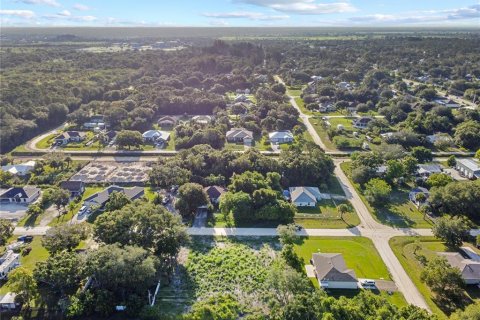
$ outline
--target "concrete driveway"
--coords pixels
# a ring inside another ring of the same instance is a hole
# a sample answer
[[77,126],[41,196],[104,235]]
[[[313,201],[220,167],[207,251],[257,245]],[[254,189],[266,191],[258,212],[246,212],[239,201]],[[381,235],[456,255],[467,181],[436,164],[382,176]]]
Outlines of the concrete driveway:
[[8,204],[0,204],[0,218],[14,221],[18,221],[22,219],[25,215],[28,208],[28,206],[24,204],[20,204],[10,203]]

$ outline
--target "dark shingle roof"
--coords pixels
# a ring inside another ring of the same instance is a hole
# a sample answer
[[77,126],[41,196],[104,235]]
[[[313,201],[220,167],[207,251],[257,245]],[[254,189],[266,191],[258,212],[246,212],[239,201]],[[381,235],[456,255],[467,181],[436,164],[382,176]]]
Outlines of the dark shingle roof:
[[60,183],[60,187],[63,189],[70,190],[68,191],[75,192],[81,190],[82,186],[84,186],[84,182],[82,181],[64,181]]
[[208,186],[210,187],[205,187],[204,189],[207,194],[209,198],[214,199],[219,198],[222,194],[226,192],[225,188],[218,186]]

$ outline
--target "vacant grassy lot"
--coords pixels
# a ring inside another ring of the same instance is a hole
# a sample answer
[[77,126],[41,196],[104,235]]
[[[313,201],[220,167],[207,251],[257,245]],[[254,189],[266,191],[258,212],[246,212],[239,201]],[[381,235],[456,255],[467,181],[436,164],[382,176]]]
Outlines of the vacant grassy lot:
[[304,239],[302,243],[295,246],[295,251],[303,260],[305,264],[309,264],[313,253],[321,252],[322,253],[342,253],[347,266],[355,271],[357,277],[362,278],[382,279],[391,280],[389,273],[386,267],[370,239],[362,237],[310,237]]
[[[347,201],[321,200],[316,207],[299,207],[296,215],[294,219],[296,224],[302,225],[305,228],[347,228],[357,226],[360,222],[358,216],[353,208],[349,204]],[[350,207],[350,211],[342,216],[341,218],[337,211],[337,206],[343,203],[347,203]]]
[[[438,305],[433,300],[434,297],[428,286],[423,283],[420,279],[420,274],[423,268],[416,257],[423,255],[428,259],[431,259],[435,257],[437,252],[442,252],[447,251],[447,249],[442,242],[432,237],[395,237],[390,240],[390,245],[403,267],[418,289],[421,292],[432,311],[440,317],[440,319],[446,319],[447,317]],[[471,288],[466,291],[471,300],[480,301],[480,290],[477,288]],[[421,248],[415,253],[416,239]]]
[[424,216],[408,199],[408,189],[399,189],[397,188],[393,190],[389,203],[385,207],[372,206],[365,198],[362,193],[359,185],[354,183],[350,178],[350,162],[343,162],[340,166],[350,180],[350,181],[357,191],[374,218],[381,223],[397,227],[424,228],[429,228],[433,225],[433,221],[428,216]]

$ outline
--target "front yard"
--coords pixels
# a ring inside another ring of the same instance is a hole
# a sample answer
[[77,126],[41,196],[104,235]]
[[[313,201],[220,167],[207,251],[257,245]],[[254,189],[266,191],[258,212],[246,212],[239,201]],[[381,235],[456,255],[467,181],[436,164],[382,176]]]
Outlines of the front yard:
[[363,237],[309,237],[304,239],[300,244],[295,245],[295,251],[303,260],[306,265],[309,264],[313,253],[342,253],[347,267],[354,270],[358,278],[366,278],[391,280],[388,270],[370,239]]
[[[298,207],[298,212],[295,216],[294,221],[305,228],[330,228],[335,229],[348,228],[356,226],[360,223],[360,221],[353,207],[346,201],[321,200],[316,207]],[[337,206],[343,203],[347,203],[350,208],[350,212],[344,214],[341,218],[337,211]]]
[[397,188],[393,189],[390,199],[388,204],[382,207],[378,206],[374,206],[369,203],[363,195],[360,186],[352,181],[350,177],[350,162],[345,162],[340,165],[343,170],[369,210],[377,221],[381,223],[396,227],[421,228],[431,228],[433,224],[433,220],[419,211],[415,206],[408,198],[408,189],[402,188]]
[[[427,259],[431,259],[437,256],[436,252],[443,252],[448,251],[447,249],[441,241],[433,237],[394,237],[389,242],[392,249],[403,267],[418,289],[424,297],[432,312],[438,315],[440,319],[447,319],[446,315],[437,304],[433,300],[433,295],[428,286],[420,280],[420,274],[423,268],[417,258],[421,255],[424,255]],[[480,289],[476,288],[468,288],[465,293],[474,301],[480,302]],[[419,248],[415,253],[415,249],[418,243]],[[470,244],[464,243],[464,245],[471,246]]]

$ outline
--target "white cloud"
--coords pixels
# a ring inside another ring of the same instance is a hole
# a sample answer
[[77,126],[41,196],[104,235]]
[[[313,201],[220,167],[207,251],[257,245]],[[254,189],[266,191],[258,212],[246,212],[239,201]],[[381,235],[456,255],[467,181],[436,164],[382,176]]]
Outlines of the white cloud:
[[60,12],[57,14],[60,16],[68,17],[72,15],[71,14],[68,10],[64,10]]
[[72,20],[76,21],[85,22],[89,22],[96,21],[98,18],[94,16],[88,15],[86,16],[76,16],[72,17]]
[[0,15],[3,16],[12,16],[21,18],[28,19],[35,17],[35,13],[33,11],[29,10],[0,10]]
[[279,11],[293,14],[314,15],[338,13],[354,12],[357,9],[348,2],[332,2],[322,3],[315,0],[236,0],[236,2],[270,8]]
[[25,4],[38,5],[45,5],[55,7],[60,7],[61,5],[55,0],[17,0],[17,2],[21,2]]
[[89,6],[78,3],[77,3],[73,5],[73,7],[75,10],[82,11],[87,11],[92,9]]
[[273,20],[282,20],[290,18],[288,15],[266,15],[262,13],[245,11],[232,11],[234,12],[211,13],[203,13],[202,15],[206,17],[214,18],[219,19],[236,19],[241,18],[253,20],[260,20],[264,21]]
[[423,11],[415,13],[403,13],[395,15],[389,14],[378,14],[363,16],[351,17],[349,21],[363,23],[367,22],[389,24],[421,24],[440,23],[444,23],[461,20],[480,19],[480,5],[473,5],[468,7],[456,9]]

